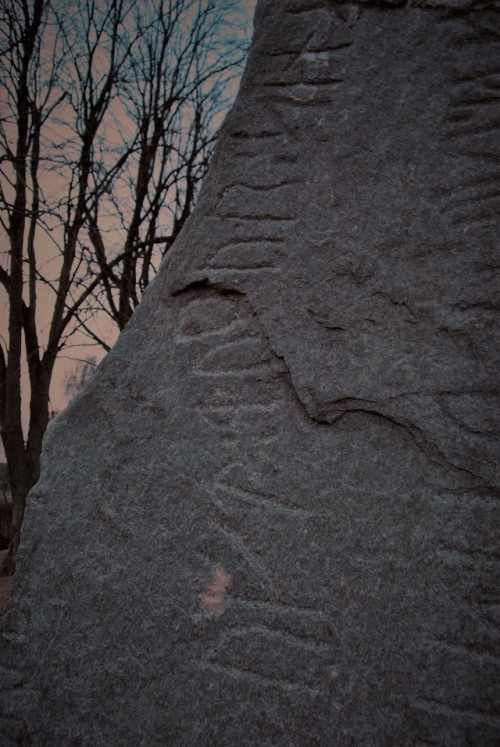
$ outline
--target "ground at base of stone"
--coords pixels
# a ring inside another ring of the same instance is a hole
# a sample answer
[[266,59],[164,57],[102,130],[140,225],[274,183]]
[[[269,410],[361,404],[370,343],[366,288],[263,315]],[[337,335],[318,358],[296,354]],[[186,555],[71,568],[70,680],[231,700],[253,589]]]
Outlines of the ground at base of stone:
[[[12,576],[0,576],[0,614],[4,611],[8,604],[10,599],[12,583]],[[7,550],[2,550],[0,553],[0,566],[4,559],[7,554]]]

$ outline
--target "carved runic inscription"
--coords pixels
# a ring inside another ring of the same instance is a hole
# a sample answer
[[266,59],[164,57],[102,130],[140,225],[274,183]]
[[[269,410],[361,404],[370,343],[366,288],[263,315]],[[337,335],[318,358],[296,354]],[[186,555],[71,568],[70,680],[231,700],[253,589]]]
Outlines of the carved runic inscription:
[[[201,613],[220,615],[219,635],[197,664],[202,670],[259,685],[317,697],[322,687],[334,677],[336,650],[331,645],[336,636],[331,616],[316,602],[304,608],[292,603],[287,583],[257,538],[262,522],[300,536],[308,520],[321,520],[320,513],[302,506],[298,496],[293,500],[278,487],[276,491],[254,485],[270,468],[279,469],[271,462],[273,450],[279,442],[288,407],[286,371],[269,346],[261,327],[244,297],[237,294],[218,295],[214,290],[191,291],[178,314],[177,343],[189,347],[196,398],[195,408],[215,439],[222,439],[217,470],[213,482],[205,487],[210,506],[209,530],[198,550],[209,566],[215,568],[213,579],[201,596]],[[253,653],[243,664],[239,651],[242,644]],[[228,559],[224,567],[217,562],[218,552]],[[245,463],[252,466],[246,473],[240,467]],[[237,569],[233,579],[228,568]],[[279,669],[287,669],[280,677]]]

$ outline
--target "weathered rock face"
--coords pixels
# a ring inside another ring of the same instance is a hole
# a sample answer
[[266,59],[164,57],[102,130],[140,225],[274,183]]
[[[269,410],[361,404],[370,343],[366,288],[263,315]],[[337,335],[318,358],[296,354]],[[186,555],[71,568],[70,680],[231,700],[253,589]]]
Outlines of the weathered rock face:
[[417,4],[338,3],[325,0],[260,0],[255,40],[238,101],[229,117],[197,210],[133,319],[89,388],[48,431],[42,479],[31,495],[13,604],[4,626],[2,744],[99,745],[494,745],[500,740],[497,646],[500,606],[496,594],[499,479],[494,467],[496,446],[494,340],[498,311],[493,280],[498,207],[498,99],[500,47],[499,14],[485,2],[431,0]]

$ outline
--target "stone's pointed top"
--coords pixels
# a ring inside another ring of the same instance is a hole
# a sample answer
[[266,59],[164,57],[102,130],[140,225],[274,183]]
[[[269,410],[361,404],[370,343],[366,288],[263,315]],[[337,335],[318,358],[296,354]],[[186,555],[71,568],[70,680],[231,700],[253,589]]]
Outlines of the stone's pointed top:
[[347,9],[357,6],[368,8],[378,7],[384,9],[399,8],[416,9],[420,8],[441,9],[453,11],[467,11],[472,10],[481,11],[499,9],[500,3],[496,0],[282,0],[281,4],[271,0],[258,0],[256,14],[257,21],[263,13],[272,11],[279,13],[300,14],[333,7],[338,8],[343,7]]

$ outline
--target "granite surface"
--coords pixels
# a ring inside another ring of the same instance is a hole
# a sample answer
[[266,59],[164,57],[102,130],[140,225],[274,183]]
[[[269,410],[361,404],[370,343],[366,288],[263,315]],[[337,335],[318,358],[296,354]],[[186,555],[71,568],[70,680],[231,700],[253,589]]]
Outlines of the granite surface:
[[259,0],[253,46],[237,102],[228,117],[197,208],[131,322],[89,386],[48,430],[41,480],[30,496],[13,601],[2,623],[0,744],[4,745],[249,745],[492,746],[500,743],[498,547],[498,279],[500,16],[494,3],[463,0],[416,2],[334,2],[327,0]]

